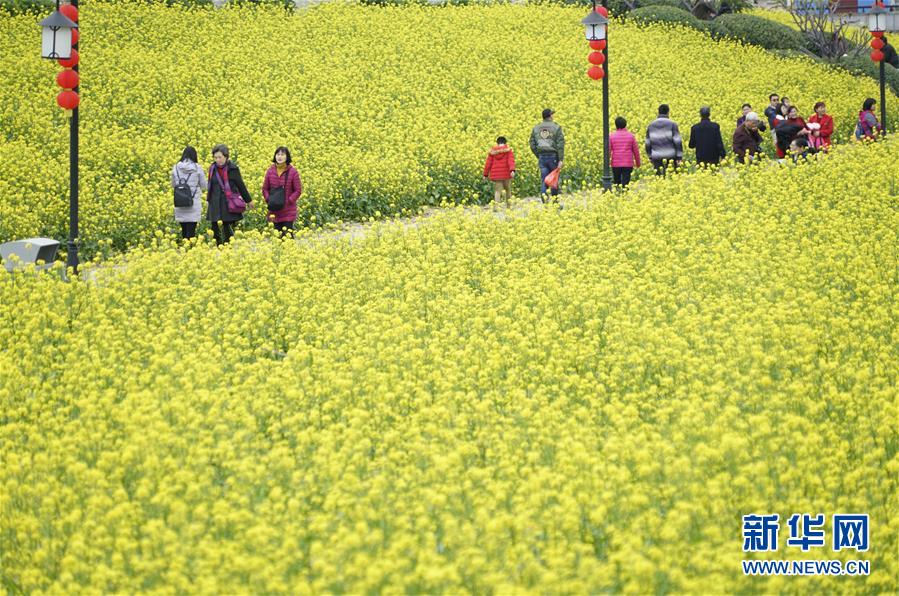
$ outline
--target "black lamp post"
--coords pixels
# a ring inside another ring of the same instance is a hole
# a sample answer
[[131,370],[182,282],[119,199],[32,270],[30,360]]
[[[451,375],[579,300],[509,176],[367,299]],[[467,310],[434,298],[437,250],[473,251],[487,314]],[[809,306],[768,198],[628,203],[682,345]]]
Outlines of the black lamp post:
[[[879,1],[869,12],[867,16],[867,23],[869,31],[875,39],[880,39],[884,34],[887,28],[887,19],[889,15],[889,10],[888,12]],[[877,47],[875,49],[872,53],[872,60],[879,54],[880,59],[876,60],[879,64],[880,103],[882,134],[886,133],[887,124],[886,120],[885,91],[885,72],[884,55]],[[881,40],[880,44],[881,48],[883,44]]]
[[[78,226],[78,96],[77,75],[78,71],[77,34],[77,0],[71,0],[71,5],[75,9],[70,11],[72,19],[60,12],[59,1],[57,0],[57,10],[49,17],[41,22],[42,32],[42,57],[54,60],[59,60],[62,65],[74,71],[76,84],[70,92],[64,92],[57,101],[70,112],[70,135],[70,195],[67,264],[76,274],[79,262],[77,248]],[[75,105],[67,103],[73,101]]]
[[[605,191],[612,190],[612,179],[610,167],[610,156],[609,139],[610,133],[609,120],[608,49],[607,31],[609,22],[606,16],[597,12],[596,0],[593,0],[593,9],[590,14],[581,21],[585,28],[586,38],[594,49],[601,47],[601,58],[597,52],[591,53],[591,61],[594,65],[587,74],[593,78],[602,78],[603,141],[603,168],[602,185]],[[603,6],[603,12],[607,13],[607,8]],[[598,59],[592,59],[595,54]]]
[[[79,110],[77,105],[72,112],[70,123],[70,227],[68,240],[67,267],[72,267],[76,274],[79,262],[77,240],[78,242],[79,195]],[[79,73],[79,67],[76,63],[72,70]],[[77,8],[78,0],[71,0],[72,5]],[[79,94],[79,87],[74,87],[73,91]],[[78,44],[74,43],[74,47],[77,51]]]

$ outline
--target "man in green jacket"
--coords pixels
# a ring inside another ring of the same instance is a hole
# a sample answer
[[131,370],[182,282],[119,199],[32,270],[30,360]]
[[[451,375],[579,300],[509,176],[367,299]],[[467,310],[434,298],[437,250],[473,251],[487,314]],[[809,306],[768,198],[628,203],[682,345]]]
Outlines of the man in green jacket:
[[[543,120],[533,128],[529,143],[531,150],[537,158],[540,171],[541,189],[541,195],[545,197],[547,190],[547,186],[544,181],[545,177],[556,168],[561,168],[563,164],[565,141],[562,129],[553,119],[554,110],[547,108],[542,112]],[[554,196],[559,194],[559,188],[552,188],[550,193]]]

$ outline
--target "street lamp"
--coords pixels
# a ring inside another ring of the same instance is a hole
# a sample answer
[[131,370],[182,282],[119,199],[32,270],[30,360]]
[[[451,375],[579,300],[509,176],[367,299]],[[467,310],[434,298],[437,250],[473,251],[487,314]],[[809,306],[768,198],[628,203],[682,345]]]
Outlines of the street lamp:
[[867,27],[873,38],[871,44],[873,50],[870,56],[872,60],[879,63],[880,103],[882,134],[885,134],[887,123],[886,124],[885,87],[885,73],[884,54],[881,50],[885,44],[882,38],[887,28],[887,22],[890,14],[888,10],[884,8],[882,3],[878,2],[867,14]]
[[70,59],[72,49],[72,30],[78,27],[74,22],[57,10],[39,23],[42,28],[42,57],[48,59]]
[[61,6],[57,0],[56,11],[40,23],[42,30],[42,57],[57,60],[65,70],[58,74],[57,83],[64,89],[57,97],[57,103],[69,115],[70,131],[69,157],[70,161],[70,185],[69,226],[67,264],[75,274],[79,265],[77,248],[78,230],[78,135],[79,113],[78,106],[80,102],[78,66],[80,59],[77,49],[79,40],[77,0]]
[[586,40],[590,41],[606,40],[606,32],[608,23],[608,19],[597,12],[594,4],[594,10],[580,22],[585,25]]
[[585,34],[590,46],[594,50],[588,57],[589,62],[593,65],[588,71],[588,76],[595,80],[602,78],[603,139],[603,166],[602,187],[609,192],[612,188],[612,178],[610,169],[609,126],[608,54],[607,34],[609,21],[607,17],[608,11],[605,6],[597,7],[594,0],[593,9],[581,22],[585,27]]

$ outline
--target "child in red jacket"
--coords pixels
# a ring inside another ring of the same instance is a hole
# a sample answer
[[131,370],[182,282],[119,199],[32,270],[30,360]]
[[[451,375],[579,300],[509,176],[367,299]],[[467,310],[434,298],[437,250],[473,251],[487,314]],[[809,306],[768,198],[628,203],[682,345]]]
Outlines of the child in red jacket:
[[510,206],[511,192],[511,180],[515,174],[515,164],[514,153],[508,145],[505,137],[501,136],[496,139],[496,145],[489,151],[483,172],[484,180],[488,178],[494,182],[495,200],[497,204],[501,201],[504,190],[506,195],[506,206]]

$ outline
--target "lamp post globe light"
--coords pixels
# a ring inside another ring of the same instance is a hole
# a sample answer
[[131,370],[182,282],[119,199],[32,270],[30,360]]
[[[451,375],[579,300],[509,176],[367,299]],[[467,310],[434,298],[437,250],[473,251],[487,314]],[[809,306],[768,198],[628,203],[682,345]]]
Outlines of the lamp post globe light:
[[46,59],[67,59],[71,58],[73,31],[78,25],[57,10],[39,23],[42,29],[42,57]]
[[77,49],[79,40],[78,25],[78,0],[73,0],[61,6],[57,0],[56,11],[40,23],[42,30],[42,57],[58,61],[60,65],[66,69],[57,75],[56,82],[63,90],[57,95],[57,104],[66,111],[70,126],[70,185],[69,226],[67,260],[67,268],[71,268],[73,273],[77,273],[78,263],[77,241],[78,237],[78,136],[80,95],[78,86],[80,81],[78,64],[80,59]]
[[602,15],[595,11],[595,4],[594,9],[581,21],[585,26],[585,32],[587,41],[597,41],[606,39],[606,30],[608,23],[608,19]]
[[609,128],[609,99],[608,76],[608,47],[607,38],[609,21],[607,17],[608,11],[605,6],[597,7],[594,0],[593,9],[581,22],[585,28],[585,35],[593,52],[589,55],[588,60],[592,65],[587,72],[588,76],[594,80],[602,79],[603,142],[603,168],[602,185],[605,191],[612,190],[612,179],[610,167]]
[[883,134],[885,134],[887,126],[886,120],[885,91],[885,73],[884,54],[881,50],[885,45],[882,39],[888,27],[888,20],[891,14],[880,1],[868,12],[866,17],[867,27],[873,38],[871,44],[873,50],[870,55],[872,60],[879,63],[880,105],[881,119],[880,117]]
[[887,18],[890,12],[879,2],[870,10],[869,10],[866,18],[869,31],[873,36],[878,37],[882,36],[887,29]]

